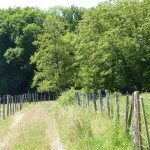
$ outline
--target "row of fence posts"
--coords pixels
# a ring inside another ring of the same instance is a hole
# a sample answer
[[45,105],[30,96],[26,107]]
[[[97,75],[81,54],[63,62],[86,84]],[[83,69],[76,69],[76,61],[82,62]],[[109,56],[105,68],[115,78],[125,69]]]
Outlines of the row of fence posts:
[[[150,150],[150,143],[148,127],[147,121],[147,117],[145,111],[145,107],[143,97],[139,97],[139,93],[140,92],[136,91],[132,94],[132,98],[130,102],[129,95],[129,94],[127,91],[126,97],[125,116],[125,130],[128,134],[131,129],[131,124],[133,127],[134,143],[136,148],[142,150],[144,146],[145,147],[146,147]],[[100,106],[100,110],[102,113],[105,109],[105,111],[108,117],[113,117],[114,113],[113,108],[110,103],[110,95],[108,90],[105,90],[105,95],[102,95],[102,93],[100,89],[98,92],[98,98]],[[89,108],[90,100],[90,98],[93,102],[93,104],[95,112],[97,112],[98,111],[97,106],[97,99],[94,90],[92,90],[92,96],[90,96],[87,92],[86,95],[86,104],[85,101],[84,96],[82,93],[82,98],[81,100],[78,92],[75,92],[75,99],[78,105],[83,107],[84,108]],[[115,97],[116,109],[116,121],[119,125],[120,115],[120,109],[118,96],[117,92],[115,92],[114,97]],[[141,115],[143,115],[144,120],[143,121],[144,129],[146,133],[146,137],[145,139],[147,142],[146,146],[142,144],[142,136],[141,123],[142,125],[141,119]],[[141,113],[140,109],[142,108],[142,113]],[[134,119],[132,122],[132,118]],[[132,124],[133,121],[133,126]],[[105,106],[104,104],[105,102]]]
[[24,106],[27,106],[27,104],[36,103],[40,101],[49,100],[50,100],[50,96],[45,94],[39,93],[41,94],[34,92],[36,93],[29,93],[29,92],[24,94],[12,96],[10,95],[4,95],[1,97],[0,98],[0,120],[5,119],[11,115],[14,115],[17,111],[22,110]]

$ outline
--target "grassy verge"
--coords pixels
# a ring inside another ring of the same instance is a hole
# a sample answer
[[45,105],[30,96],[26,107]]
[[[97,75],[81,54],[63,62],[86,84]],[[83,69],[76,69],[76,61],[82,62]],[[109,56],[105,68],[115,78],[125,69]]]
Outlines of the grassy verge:
[[10,130],[11,125],[13,121],[14,116],[13,118],[13,116],[8,118],[4,120],[1,120],[0,123],[0,144],[2,142],[4,138]]
[[65,107],[60,109],[59,111],[55,112],[55,116],[57,119],[57,123],[59,128],[60,134],[62,141],[66,147],[66,149],[78,150],[78,149],[82,150],[86,149],[87,150],[118,150],[125,150],[123,149],[129,150],[134,149],[133,142],[132,138],[124,132],[124,126],[121,124],[118,126],[115,125],[114,120],[108,118],[103,116],[99,113],[95,114],[94,112],[90,112],[90,111],[73,106],[71,107]]
[[77,107],[77,105],[70,102],[71,101],[70,99],[68,104],[67,102],[70,96],[73,100],[74,101],[73,95],[70,94],[74,94],[72,91],[69,94],[69,91],[68,91],[65,98],[65,93],[59,98],[58,105],[61,104],[60,105],[55,112],[55,118],[56,118],[60,134],[61,139],[65,146],[68,150],[72,149],[73,150],[106,150],[135,150],[134,146],[133,137],[131,134],[126,134],[125,129],[124,115],[125,111],[125,97],[119,97],[120,109],[120,114],[121,116],[119,125],[116,124],[116,115],[115,106],[116,108],[114,96],[111,95],[111,105],[110,103],[112,109],[113,106],[113,109],[114,117],[108,117],[104,111],[103,115],[100,111],[100,107],[97,101],[98,108],[98,112],[96,114],[93,108],[94,108],[92,101],[90,101],[90,105],[89,109],[84,108],[80,107]]

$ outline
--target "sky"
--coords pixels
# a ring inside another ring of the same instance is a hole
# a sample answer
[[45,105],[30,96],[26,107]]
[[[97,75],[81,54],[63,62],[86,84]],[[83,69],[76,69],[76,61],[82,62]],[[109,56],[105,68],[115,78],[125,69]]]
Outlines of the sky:
[[0,0],[0,8],[16,7],[19,6],[21,7],[30,6],[38,7],[42,9],[48,9],[49,7],[58,5],[65,6],[69,6],[74,5],[80,7],[84,7],[88,8],[96,6],[97,4],[105,0]]

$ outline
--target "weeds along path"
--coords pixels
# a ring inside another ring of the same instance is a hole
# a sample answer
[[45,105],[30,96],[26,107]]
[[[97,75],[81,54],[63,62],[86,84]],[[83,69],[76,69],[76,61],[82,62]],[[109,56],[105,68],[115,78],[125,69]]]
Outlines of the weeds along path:
[[41,150],[64,150],[64,146],[61,144],[58,132],[56,120],[55,122],[55,115],[53,115],[53,108],[50,106],[55,106],[55,102],[41,102],[43,103],[33,104],[35,105],[30,105],[21,112],[20,112],[15,115],[11,125],[9,125],[9,130],[7,135],[5,136],[0,144],[0,150],[13,150],[11,149],[17,150],[26,149],[26,150],[30,149]]

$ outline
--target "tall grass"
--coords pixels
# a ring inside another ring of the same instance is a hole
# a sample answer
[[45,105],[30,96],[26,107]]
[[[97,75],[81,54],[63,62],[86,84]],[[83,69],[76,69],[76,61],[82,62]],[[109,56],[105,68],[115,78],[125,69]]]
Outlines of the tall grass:
[[[99,112],[95,113],[92,101],[90,101],[90,107],[87,109],[80,107],[79,108],[76,104],[68,105],[64,106],[57,110],[57,113],[55,110],[55,115],[59,129],[61,138],[66,147],[66,149],[71,150],[69,149],[76,150],[109,150],[132,150],[136,148],[134,148],[133,137],[131,134],[127,134],[125,131],[124,113],[125,109],[125,97],[120,97],[120,112],[121,116],[119,125],[116,123],[116,119],[115,114],[116,114],[115,107],[115,102],[114,97],[115,96],[111,95],[111,104],[113,108],[114,117],[108,117],[106,112],[102,113],[100,111],[100,107],[98,107],[98,111]],[[58,102],[61,102],[61,97],[60,97]],[[74,101],[74,97],[72,99],[68,101]],[[64,92],[62,97],[65,97],[65,93]],[[66,102],[67,104],[67,98],[66,100],[65,104]],[[67,93],[66,97],[68,97]]]

